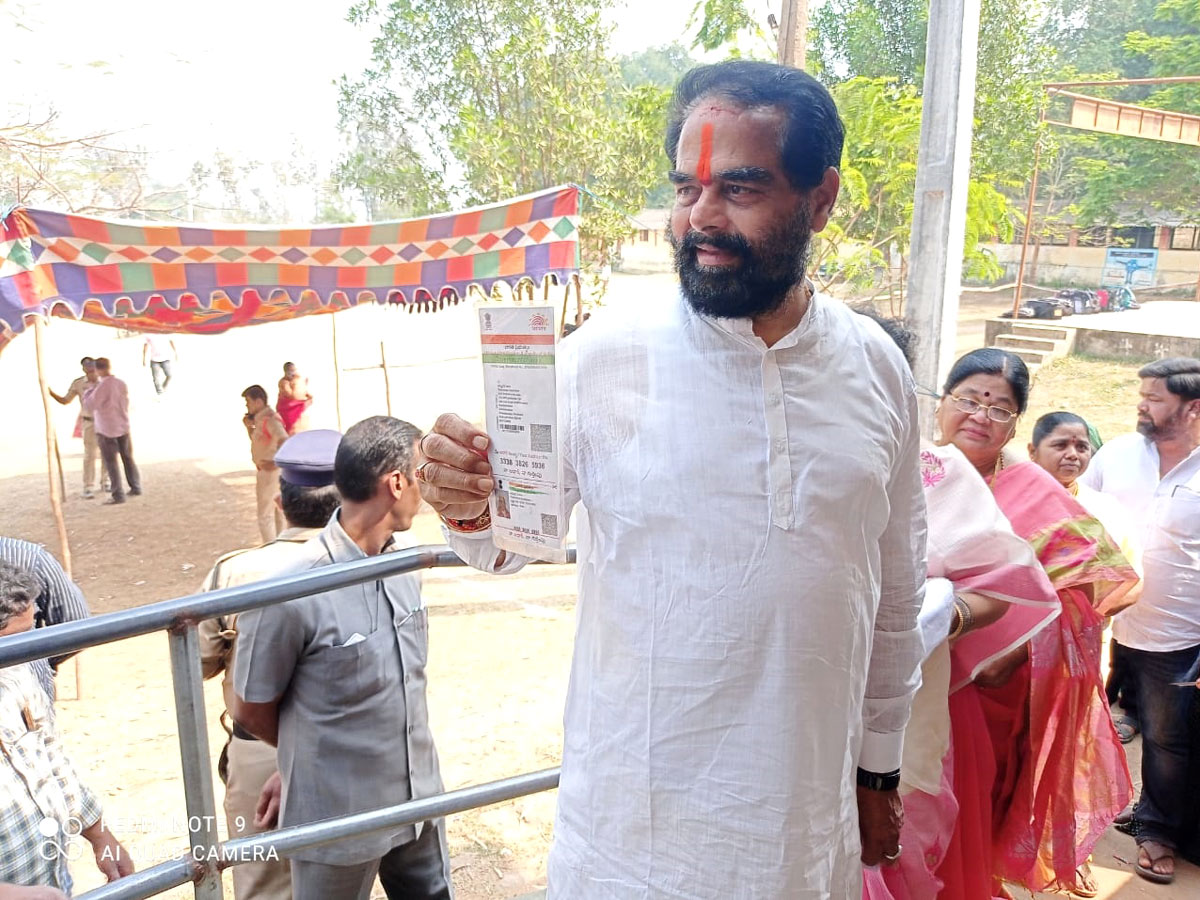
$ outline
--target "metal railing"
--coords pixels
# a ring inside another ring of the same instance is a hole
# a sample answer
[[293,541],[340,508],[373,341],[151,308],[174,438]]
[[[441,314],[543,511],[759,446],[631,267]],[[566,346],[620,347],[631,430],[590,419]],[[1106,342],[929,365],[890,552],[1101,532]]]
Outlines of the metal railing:
[[[461,789],[388,807],[219,842],[216,832],[217,812],[212,774],[197,627],[202,620],[254,609],[342,587],[425,569],[466,565],[446,546],[425,546],[206,593],[196,594],[0,639],[0,667],[60,655],[157,631],[168,631],[188,827],[189,850],[181,856],[84,894],[79,900],[141,900],[193,881],[196,900],[222,900],[221,870],[262,857],[273,848],[280,857],[304,849],[420,822],[556,788],[560,771],[555,768]],[[568,561],[576,559],[571,548]]]

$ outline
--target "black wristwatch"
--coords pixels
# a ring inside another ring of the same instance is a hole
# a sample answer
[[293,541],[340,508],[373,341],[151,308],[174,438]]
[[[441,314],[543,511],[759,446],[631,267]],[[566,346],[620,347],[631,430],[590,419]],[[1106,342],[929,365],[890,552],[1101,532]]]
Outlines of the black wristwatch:
[[857,768],[857,785],[864,788],[875,791],[891,791],[897,789],[900,783],[900,769],[884,774],[876,773]]

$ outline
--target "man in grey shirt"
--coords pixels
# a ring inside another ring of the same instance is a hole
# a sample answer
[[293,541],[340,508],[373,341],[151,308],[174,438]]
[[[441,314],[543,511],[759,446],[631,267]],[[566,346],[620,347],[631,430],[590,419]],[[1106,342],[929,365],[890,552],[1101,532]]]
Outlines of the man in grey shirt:
[[[282,790],[279,824],[287,826],[379,808],[440,793],[443,787],[428,721],[426,701],[427,619],[417,575],[402,575],[301,598],[241,615],[234,673],[234,717],[241,727],[276,747]],[[408,531],[421,502],[415,471],[421,432],[409,423],[379,415],[351,426],[338,446],[334,481],[344,502],[322,533],[305,544],[296,563],[275,574],[295,573],[323,565],[365,558],[395,549],[395,532]],[[377,872],[389,900],[448,900],[452,897],[444,820],[297,852],[291,859],[294,900],[368,899]]]

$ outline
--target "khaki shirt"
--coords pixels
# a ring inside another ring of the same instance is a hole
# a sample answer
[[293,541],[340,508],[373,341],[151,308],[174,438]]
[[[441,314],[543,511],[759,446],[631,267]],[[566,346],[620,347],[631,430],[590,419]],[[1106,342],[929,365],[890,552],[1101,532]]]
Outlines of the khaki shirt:
[[[81,407],[86,396],[98,385],[99,381],[89,381],[86,375],[81,375],[72,381],[67,392],[63,395],[63,399],[68,402],[77,397],[80,401]],[[82,415],[83,419],[92,420],[91,412],[83,411]]]
[[251,451],[252,459],[256,466],[262,463],[273,463],[276,451],[289,438],[281,420],[275,410],[268,406],[256,413],[247,427],[251,443]]
[[[235,551],[219,559],[204,581],[201,591],[207,592],[263,580],[277,574],[279,570],[296,561],[305,542],[321,533],[321,529],[292,527],[282,531],[274,541],[257,547]],[[224,672],[222,687],[227,711],[232,709],[236,627],[238,614],[234,613],[229,615],[202,621],[198,627],[203,676],[206,680]]]
[[[281,827],[385,807],[440,793],[443,788],[426,706],[427,612],[421,599],[419,575],[402,575],[306,597],[241,614],[238,624],[238,653],[233,672],[237,694],[248,702],[266,703],[280,698],[277,758],[283,783]],[[419,832],[411,825],[346,843],[300,851],[293,858],[335,865],[351,865],[379,858],[396,846],[414,840]],[[366,558],[340,525],[339,513],[286,570],[294,573],[333,563]]]

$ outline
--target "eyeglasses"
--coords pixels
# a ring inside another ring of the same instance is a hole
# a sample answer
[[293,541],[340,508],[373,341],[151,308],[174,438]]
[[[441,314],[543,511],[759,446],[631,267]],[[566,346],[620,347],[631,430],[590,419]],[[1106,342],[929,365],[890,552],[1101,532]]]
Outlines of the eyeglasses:
[[1014,419],[1018,414],[1006,408],[999,406],[988,406],[966,397],[960,397],[952,394],[948,396],[956,409],[961,412],[968,415],[974,415],[982,410],[986,412],[987,417],[992,421],[1002,424],[1008,423]]

